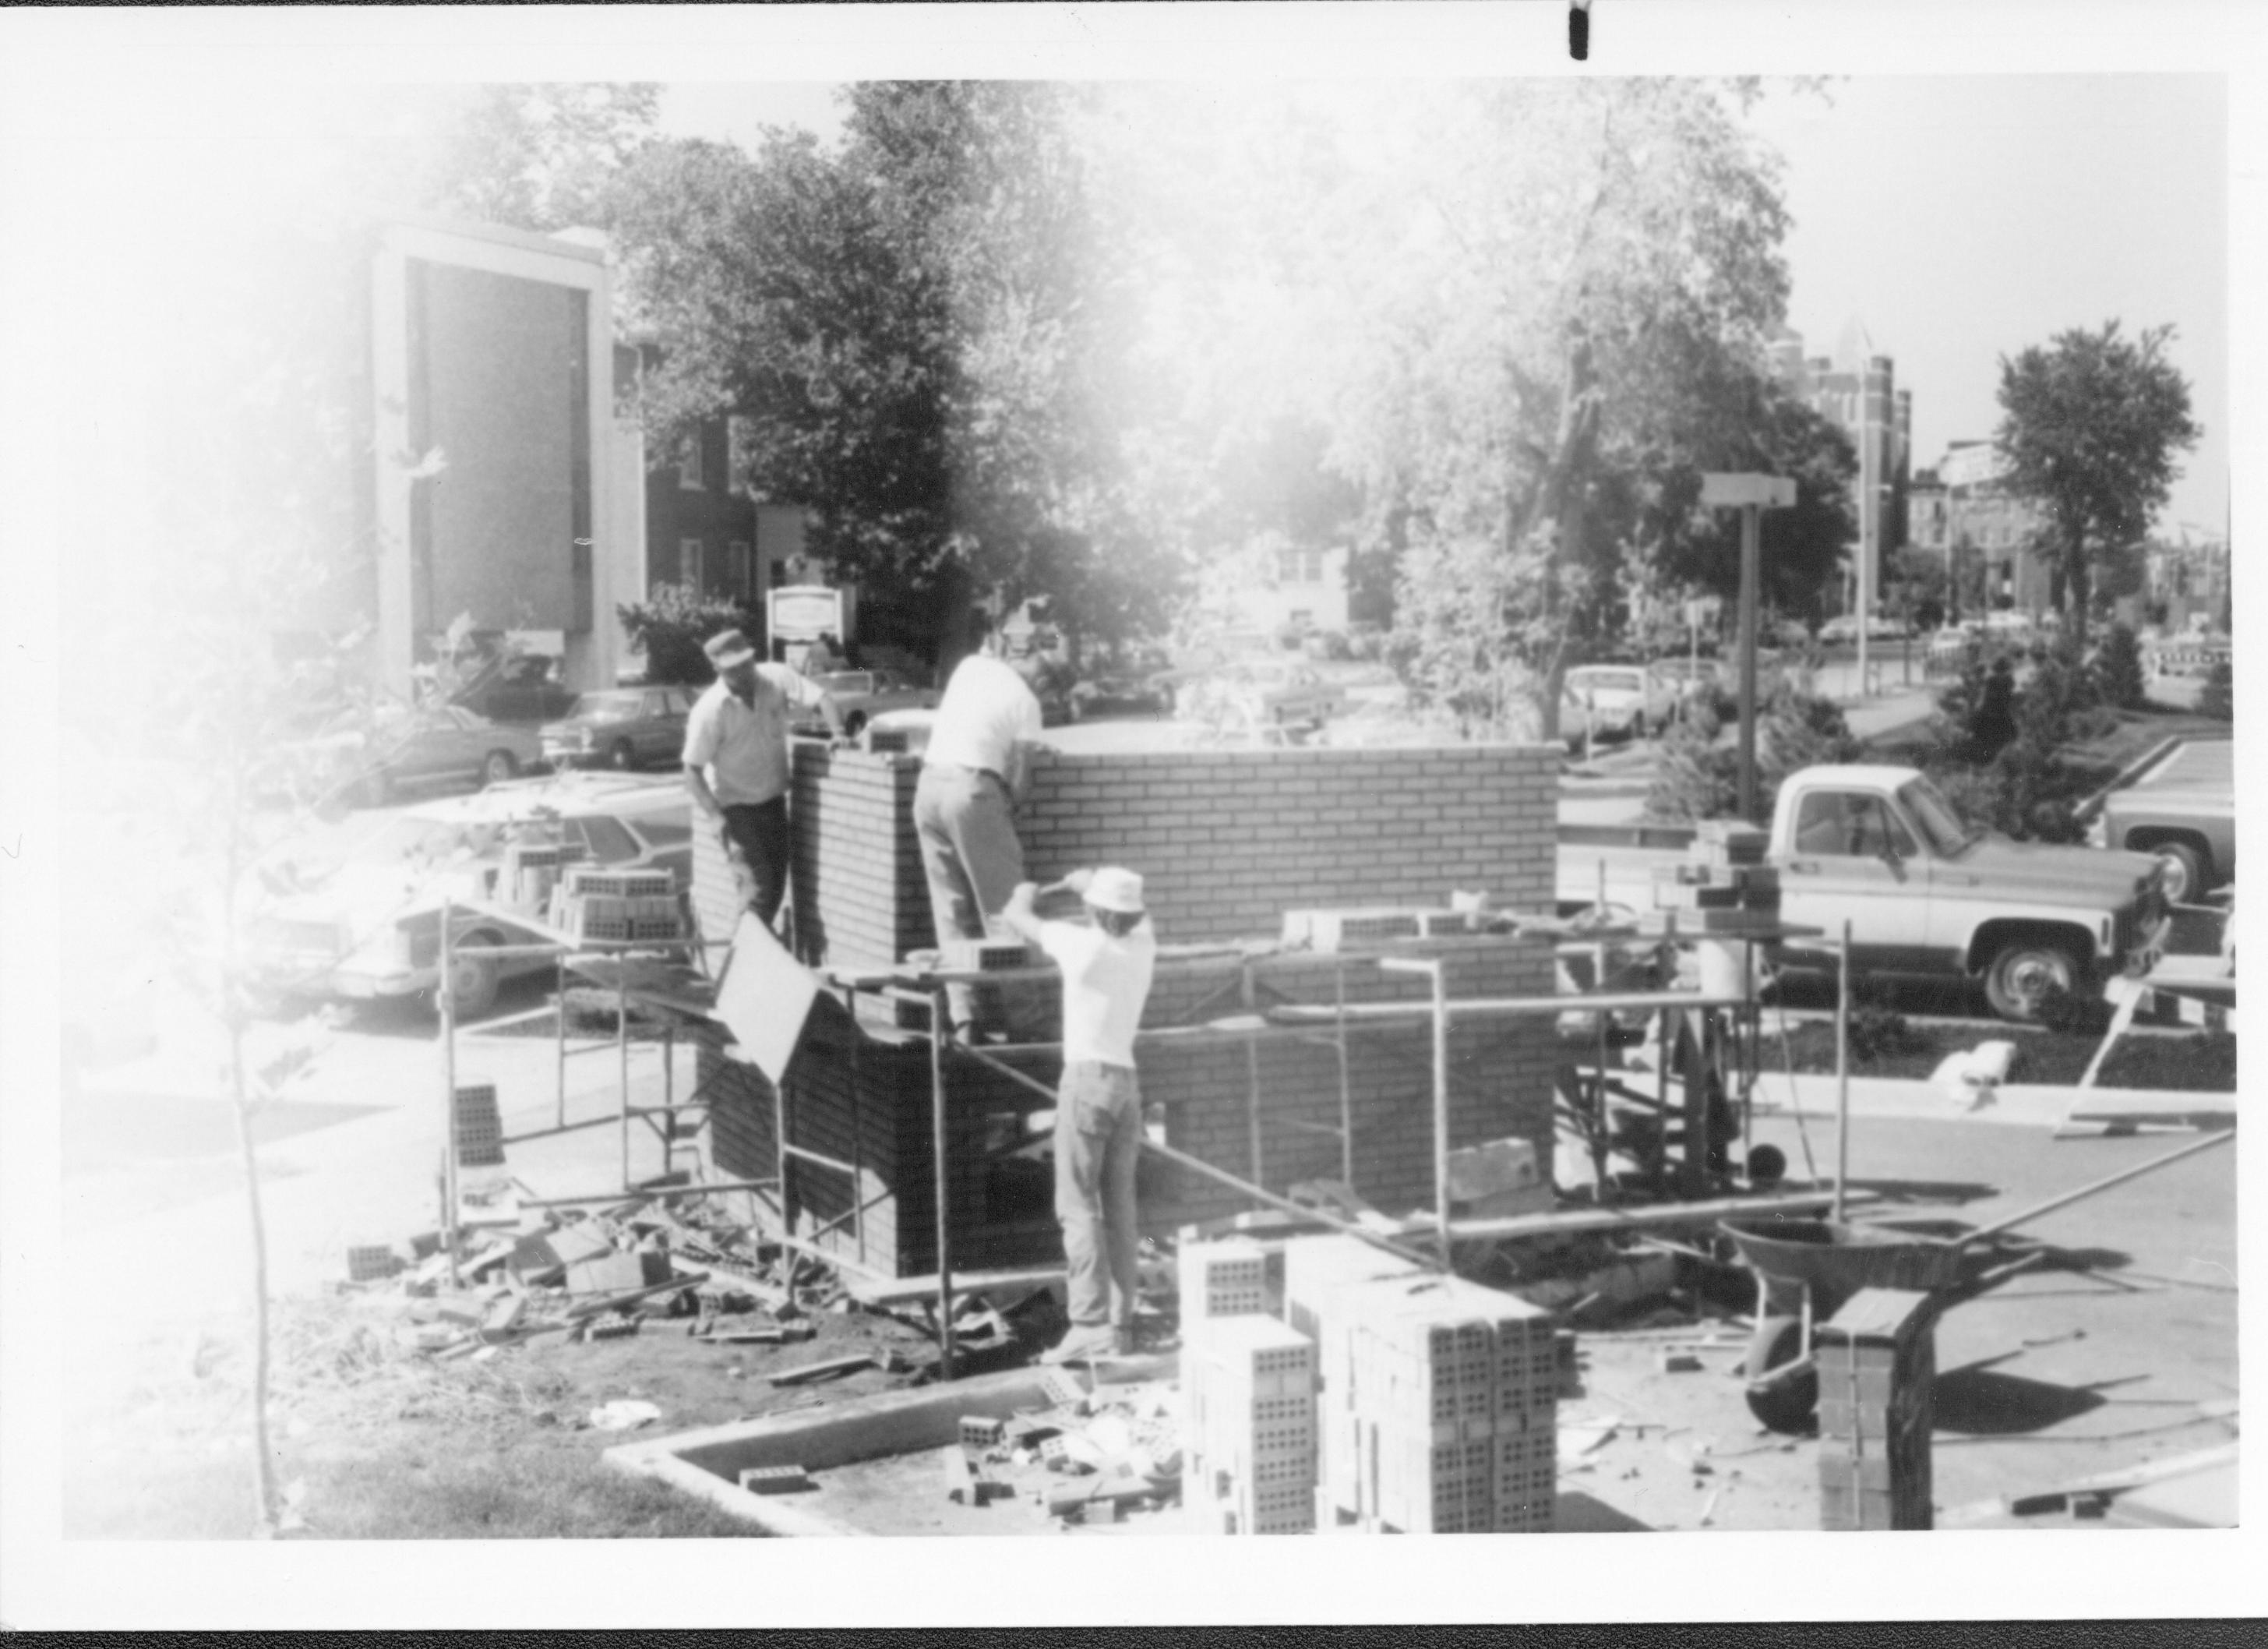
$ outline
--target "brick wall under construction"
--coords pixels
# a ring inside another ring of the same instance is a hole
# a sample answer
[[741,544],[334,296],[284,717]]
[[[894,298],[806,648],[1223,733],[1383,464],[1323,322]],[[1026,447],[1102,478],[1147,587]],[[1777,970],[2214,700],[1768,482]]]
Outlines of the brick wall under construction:
[[[1551,897],[1557,758],[1542,747],[1381,751],[1285,751],[1044,758],[1022,822],[1032,875],[1046,881],[1081,863],[1119,861],[1143,870],[1162,940],[1186,943],[1273,936],[1289,906],[1440,905],[1452,887],[1487,890],[1499,908],[1543,909]],[[895,1030],[885,1004],[866,1001],[858,1024],[835,1002],[823,1002],[787,1080],[792,1143],[861,1165],[862,1187],[817,1164],[792,1165],[791,1188],[806,1231],[870,1200],[858,1238],[846,1221],[824,1239],[886,1272],[914,1276],[935,1268],[928,1043]],[[806,960],[884,962],[933,941],[909,817],[917,760],[805,747],[798,755],[796,897]],[[1165,1113],[1167,1143],[1278,1190],[1302,1179],[1341,1177],[1341,1142],[1316,1128],[1339,1121],[1339,1057],[1328,1038],[1145,1049],[1143,1090]],[[1024,1120],[1050,1100],[968,1059],[948,1064],[948,1202],[957,1267],[1032,1263],[1060,1254],[1047,1160]],[[1394,1213],[1431,1202],[1432,1079],[1429,1021],[1415,1019],[1349,1034],[1348,1076],[1356,1190]],[[1520,1135],[1550,1160],[1552,1019],[1532,1017],[1461,1022],[1451,1036],[1451,1145]],[[711,1036],[700,1063],[711,1095],[713,1165],[719,1177],[762,1179],[775,1172],[772,1093],[759,1072],[723,1060]],[[1454,938],[1403,946],[1403,953],[1444,957],[1452,997],[1549,995],[1554,985],[1550,948],[1512,939]],[[1424,998],[1423,980],[1288,956],[1256,965],[1259,999],[1330,1004]],[[1145,1158],[1139,1185],[1144,1225],[1156,1231],[1248,1206],[1218,1182]],[[1238,1011],[1239,971],[1228,965],[1160,977],[1144,1024],[1152,1029]],[[696,831],[696,900],[706,932],[721,936],[735,920],[731,880],[712,838]],[[1256,1062],[1263,1105],[1256,1172],[1248,1098]],[[1019,1066],[1052,1088],[1054,1061],[1019,1055]]]
[[[1031,875],[1044,883],[1081,865],[1117,862],[1143,872],[1163,938],[1182,943],[1274,935],[1287,907],[1443,904],[1453,887],[1487,891],[1500,909],[1543,911],[1553,902],[1557,750],[1539,745],[1080,754],[1042,751],[1019,823]],[[919,758],[827,749],[799,741],[796,753],[794,895],[802,952],[812,962],[892,962],[935,942],[910,816]],[[736,918],[732,884],[711,831],[696,830],[696,900],[708,936],[728,938]]]

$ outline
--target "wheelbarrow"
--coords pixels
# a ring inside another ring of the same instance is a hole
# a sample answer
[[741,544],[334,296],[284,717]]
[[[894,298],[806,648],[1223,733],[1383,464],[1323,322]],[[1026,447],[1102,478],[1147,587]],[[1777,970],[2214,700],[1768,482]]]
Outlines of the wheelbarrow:
[[1761,1423],[1777,1431],[1800,1431],[1807,1426],[1817,1401],[1817,1374],[1812,1354],[1813,1330],[1863,1288],[1900,1288],[1931,1295],[1933,1311],[1942,1311],[1976,1297],[2038,1255],[1999,1265],[1977,1246],[2035,1218],[2235,1137],[2227,1129],[2028,1209],[1950,1241],[1822,1218],[1719,1223],[1759,1282],[1756,1326],[1744,1364],[1749,1407]]

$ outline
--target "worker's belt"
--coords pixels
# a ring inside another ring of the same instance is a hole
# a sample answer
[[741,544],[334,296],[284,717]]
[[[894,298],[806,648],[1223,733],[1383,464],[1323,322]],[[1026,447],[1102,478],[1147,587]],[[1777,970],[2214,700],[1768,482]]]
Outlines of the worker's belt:
[[1130,1064],[1123,1064],[1105,1061],[1087,1059],[1065,1061],[1064,1068],[1066,1071],[1076,1069],[1089,1068],[1100,1070],[1121,1072],[1130,1076],[1139,1076],[1137,1068]]
[[926,765],[934,770],[942,771],[949,770],[974,774],[978,777],[991,779],[1005,790],[1008,788],[1005,778],[996,771],[989,768],[972,768],[958,764],[939,762]]

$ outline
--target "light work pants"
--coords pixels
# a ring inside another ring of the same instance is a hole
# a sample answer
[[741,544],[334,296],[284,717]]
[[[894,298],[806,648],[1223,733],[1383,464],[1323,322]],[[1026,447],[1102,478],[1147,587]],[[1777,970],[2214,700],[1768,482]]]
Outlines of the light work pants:
[[1137,1075],[1131,1068],[1082,1061],[1065,1066],[1059,1089],[1055,1135],[1056,1209],[1063,1232],[1068,1275],[1069,1313],[1074,1327],[1130,1328],[1138,1283],[1138,1230],[1135,1197],[1136,1167],[1142,1135],[1142,1109]]
[[[947,765],[924,765],[916,789],[914,816],[937,938],[941,945],[954,937],[981,939],[986,936],[986,918],[1002,912],[1015,887],[1025,879],[1025,855],[1013,822],[1011,801],[1005,781],[996,773]],[[981,1000],[973,987],[958,983],[948,987],[950,1013],[957,1024],[999,1030],[1002,1010],[997,1001]]]

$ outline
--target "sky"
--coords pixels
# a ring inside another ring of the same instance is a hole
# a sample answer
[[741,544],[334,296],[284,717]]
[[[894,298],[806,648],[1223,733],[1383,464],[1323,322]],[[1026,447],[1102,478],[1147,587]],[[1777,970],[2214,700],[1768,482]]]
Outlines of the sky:
[[[2191,382],[2193,417],[2205,427],[2159,521],[2163,531],[2184,522],[2217,536],[2225,529],[2228,495],[2227,88],[2218,75],[1856,76],[1831,83],[1822,95],[1777,84],[1749,115],[1750,128],[1785,159],[1784,193],[1794,224],[1784,248],[1793,279],[1789,320],[1813,354],[1831,354],[1855,318],[1913,396],[1915,468],[1934,464],[1952,441],[1989,439],[1998,421],[1999,360],[2068,329],[2118,319],[2128,332],[2173,323],[2171,358]],[[753,144],[762,123],[803,126],[828,137],[840,126],[829,85],[671,85],[664,97],[665,129]]]

